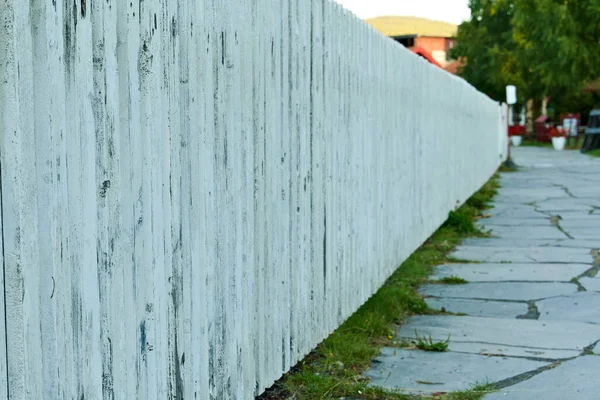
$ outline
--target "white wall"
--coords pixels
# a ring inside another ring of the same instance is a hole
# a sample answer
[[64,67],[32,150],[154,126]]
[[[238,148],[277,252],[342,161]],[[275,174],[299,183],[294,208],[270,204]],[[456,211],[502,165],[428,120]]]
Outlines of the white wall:
[[[240,0],[236,1],[116,0],[7,0],[0,2],[0,126],[3,268],[0,304],[0,375],[7,374],[10,399],[248,399],[264,390],[322,340],[379,288],[392,271],[444,221],[449,210],[464,201],[492,175],[503,157],[501,107],[458,78],[432,66],[376,32],[328,0]],[[0,378],[0,398],[7,398],[7,381]]]

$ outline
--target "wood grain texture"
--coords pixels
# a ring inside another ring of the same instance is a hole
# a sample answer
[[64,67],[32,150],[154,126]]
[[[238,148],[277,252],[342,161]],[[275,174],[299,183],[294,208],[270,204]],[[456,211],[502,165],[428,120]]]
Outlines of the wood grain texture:
[[279,378],[367,300],[394,270],[446,219],[447,212],[463,202],[492,175],[506,155],[506,110],[460,79],[426,63],[329,0],[244,0],[229,2],[208,0],[0,1],[0,154],[1,160],[0,399],[251,399]]

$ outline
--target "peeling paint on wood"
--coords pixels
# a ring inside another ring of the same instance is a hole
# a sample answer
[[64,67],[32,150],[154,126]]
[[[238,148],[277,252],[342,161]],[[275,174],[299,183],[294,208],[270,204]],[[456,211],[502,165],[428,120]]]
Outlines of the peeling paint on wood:
[[251,399],[279,378],[373,294],[398,265],[442,223],[449,212],[488,179],[506,155],[506,110],[461,80],[430,65],[381,35],[330,0],[239,0],[234,7],[222,1],[160,0],[100,1],[82,0],[25,1],[1,0],[0,5],[0,249],[0,399]]

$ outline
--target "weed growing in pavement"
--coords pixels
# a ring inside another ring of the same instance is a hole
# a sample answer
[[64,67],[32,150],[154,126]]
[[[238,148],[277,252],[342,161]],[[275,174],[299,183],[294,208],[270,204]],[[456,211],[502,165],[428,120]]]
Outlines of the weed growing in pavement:
[[416,347],[421,350],[435,352],[446,352],[448,349],[450,341],[450,336],[444,341],[434,341],[430,335],[427,337],[420,337],[417,331],[415,330],[416,343]]
[[444,277],[436,281],[431,282],[434,283],[443,284],[454,285],[466,284],[469,282],[468,281],[462,278],[457,276],[451,275],[452,276]]

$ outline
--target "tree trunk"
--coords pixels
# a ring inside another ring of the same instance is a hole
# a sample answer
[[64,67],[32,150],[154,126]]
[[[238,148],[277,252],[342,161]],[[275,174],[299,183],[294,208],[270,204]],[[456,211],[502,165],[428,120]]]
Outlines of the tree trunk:
[[545,95],[542,101],[541,114],[542,115],[547,116],[548,114],[547,110],[548,102],[548,97],[546,96]]

